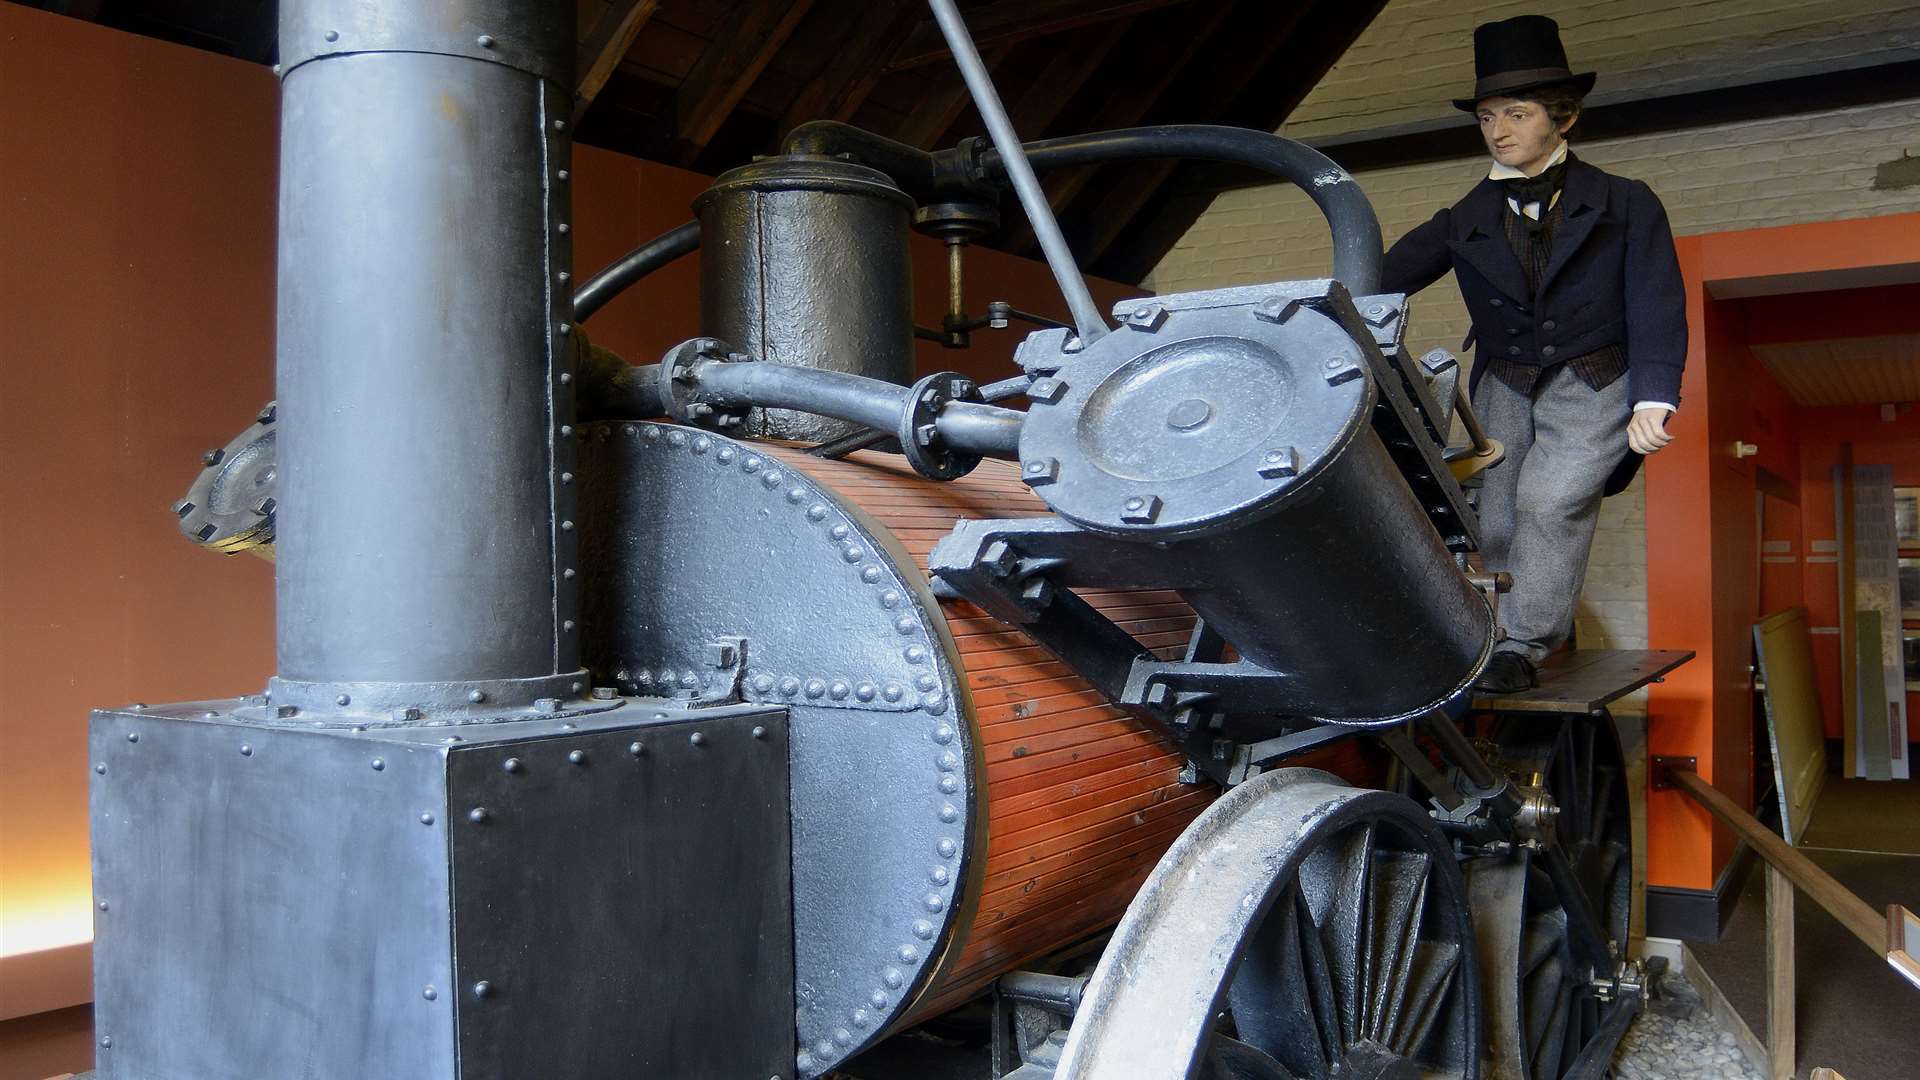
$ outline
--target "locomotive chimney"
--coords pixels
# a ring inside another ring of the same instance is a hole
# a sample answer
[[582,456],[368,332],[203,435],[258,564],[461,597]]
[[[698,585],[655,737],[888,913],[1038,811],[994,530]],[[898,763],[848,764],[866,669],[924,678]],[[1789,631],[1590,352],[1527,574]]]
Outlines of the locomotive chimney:
[[501,711],[579,692],[572,493],[572,377],[569,368],[569,169],[575,5],[533,0],[281,0],[282,93],[278,274],[279,522],[276,704],[305,712],[389,712],[403,721],[477,707]]

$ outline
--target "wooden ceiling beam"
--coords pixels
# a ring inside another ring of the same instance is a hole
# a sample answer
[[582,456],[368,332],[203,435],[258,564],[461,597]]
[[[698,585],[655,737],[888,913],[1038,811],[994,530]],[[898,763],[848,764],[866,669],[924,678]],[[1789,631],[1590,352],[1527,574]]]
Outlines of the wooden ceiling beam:
[[659,7],[660,0],[614,0],[578,47],[573,117],[576,125],[627,54],[640,31]]
[[[1239,91],[1214,98],[1215,122],[1274,132],[1326,74],[1384,7],[1387,0],[1317,0],[1285,38],[1286,51],[1268,68],[1282,77],[1252,88],[1242,79]],[[1140,281],[1213,202],[1213,192],[1195,191],[1187,179],[1206,166],[1185,162],[1154,191],[1141,195],[1125,221],[1111,222],[1095,217],[1106,239],[1086,259],[1095,272],[1126,281]],[[1126,234],[1128,242],[1115,249],[1115,240]]]
[[731,26],[708,46],[676,94],[676,157],[680,165],[690,165],[712,139],[724,121],[811,9],[814,0],[747,0],[735,12]]
[[[1138,125],[1183,70],[1205,46],[1233,7],[1231,3],[1209,4],[1193,13],[1194,17],[1177,32],[1153,35],[1142,52],[1133,57],[1142,76],[1119,82],[1084,127],[1089,132],[1120,129]],[[1056,213],[1068,205],[1101,170],[1096,167],[1082,167],[1052,173],[1043,178],[1043,187]],[[1036,247],[1031,224],[1022,217],[1007,224],[1000,246],[1006,250],[1023,254]]]
[[[815,120],[850,121],[881,79],[887,59],[914,27],[926,19],[918,3],[896,3],[885,16],[875,16],[870,10],[858,19],[855,30],[840,42],[834,56],[829,57],[821,74],[806,85],[784,112],[779,127],[782,137],[798,125]],[[863,8],[869,0],[857,0]]]
[[[1008,0],[967,14],[968,29],[979,51],[1012,45],[1026,40],[1140,14],[1192,0]],[[947,59],[951,56],[939,27],[928,21],[917,28],[887,66],[887,72],[895,72]],[[1228,0],[1211,0],[1218,4]]]
[[[924,149],[936,149],[936,141],[947,132],[972,103],[968,90],[957,67],[948,67],[931,73],[915,107],[899,128],[888,136],[899,142]],[[982,60],[991,74],[1005,58],[1011,49],[998,48],[982,52]]]

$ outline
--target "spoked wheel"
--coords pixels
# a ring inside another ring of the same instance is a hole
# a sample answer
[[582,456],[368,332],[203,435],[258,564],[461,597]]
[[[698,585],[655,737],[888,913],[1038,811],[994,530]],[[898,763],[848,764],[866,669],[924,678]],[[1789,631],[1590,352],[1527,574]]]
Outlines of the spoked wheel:
[[1117,928],[1086,990],[1055,1077],[1088,1080],[1272,1080],[1461,1078],[1480,1076],[1479,993],[1463,887],[1449,843],[1415,803],[1389,792],[1355,788],[1317,769],[1282,769],[1236,786],[1192,823],[1156,867]]
[[1613,724],[1605,717],[1503,720],[1494,732],[1498,761],[1518,783],[1542,791],[1557,810],[1529,845],[1518,845],[1511,855],[1473,859],[1464,866],[1474,920],[1488,1023],[1487,1042],[1493,1080],[1554,1080],[1566,1076],[1583,1049],[1602,1031],[1617,1036],[1619,1025],[1606,1023],[1613,1008],[1633,1008],[1633,1002],[1603,1003],[1593,991],[1593,977],[1611,977],[1613,964],[1625,954],[1631,909],[1631,836],[1623,758]]

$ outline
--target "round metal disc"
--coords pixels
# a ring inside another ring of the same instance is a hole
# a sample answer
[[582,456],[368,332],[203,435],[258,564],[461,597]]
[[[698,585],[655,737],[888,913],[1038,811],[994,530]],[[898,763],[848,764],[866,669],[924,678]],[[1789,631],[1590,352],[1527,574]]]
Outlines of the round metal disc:
[[1277,504],[1305,485],[1367,421],[1374,396],[1365,358],[1351,337],[1327,316],[1296,304],[1279,323],[1260,318],[1248,307],[1176,311],[1161,319],[1111,333],[1089,346],[1054,376],[1034,382],[1020,448],[1023,472],[1054,511],[1093,530],[1166,538],[1198,534]]

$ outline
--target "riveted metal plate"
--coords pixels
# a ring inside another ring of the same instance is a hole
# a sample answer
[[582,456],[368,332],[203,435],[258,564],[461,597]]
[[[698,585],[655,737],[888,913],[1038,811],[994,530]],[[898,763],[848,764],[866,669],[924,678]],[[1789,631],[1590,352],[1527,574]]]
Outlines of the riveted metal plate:
[[441,795],[443,764],[437,747],[379,745],[345,732],[268,729],[227,719],[237,701],[94,713],[90,733],[96,1060],[101,1080],[245,1080],[363,1076],[454,1077],[456,1064],[445,903],[448,875]]
[[722,673],[708,666],[709,645],[719,639],[745,638],[744,696],[790,706],[798,1052],[792,1067],[801,1077],[818,1076],[880,1036],[957,951],[957,931],[966,924],[966,883],[981,863],[983,797],[977,739],[943,618],[920,570],[888,534],[830,491],[756,446],[681,427],[649,423],[590,425],[580,448],[586,663],[598,679],[662,693],[701,689]]
[[456,1006],[462,1078],[630,1076],[761,1077],[785,1074],[793,1052],[786,725],[783,711],[736,709],[692,718],[684,714],[614,730],[558,732],[523,740],[461,744],[448,752]]

